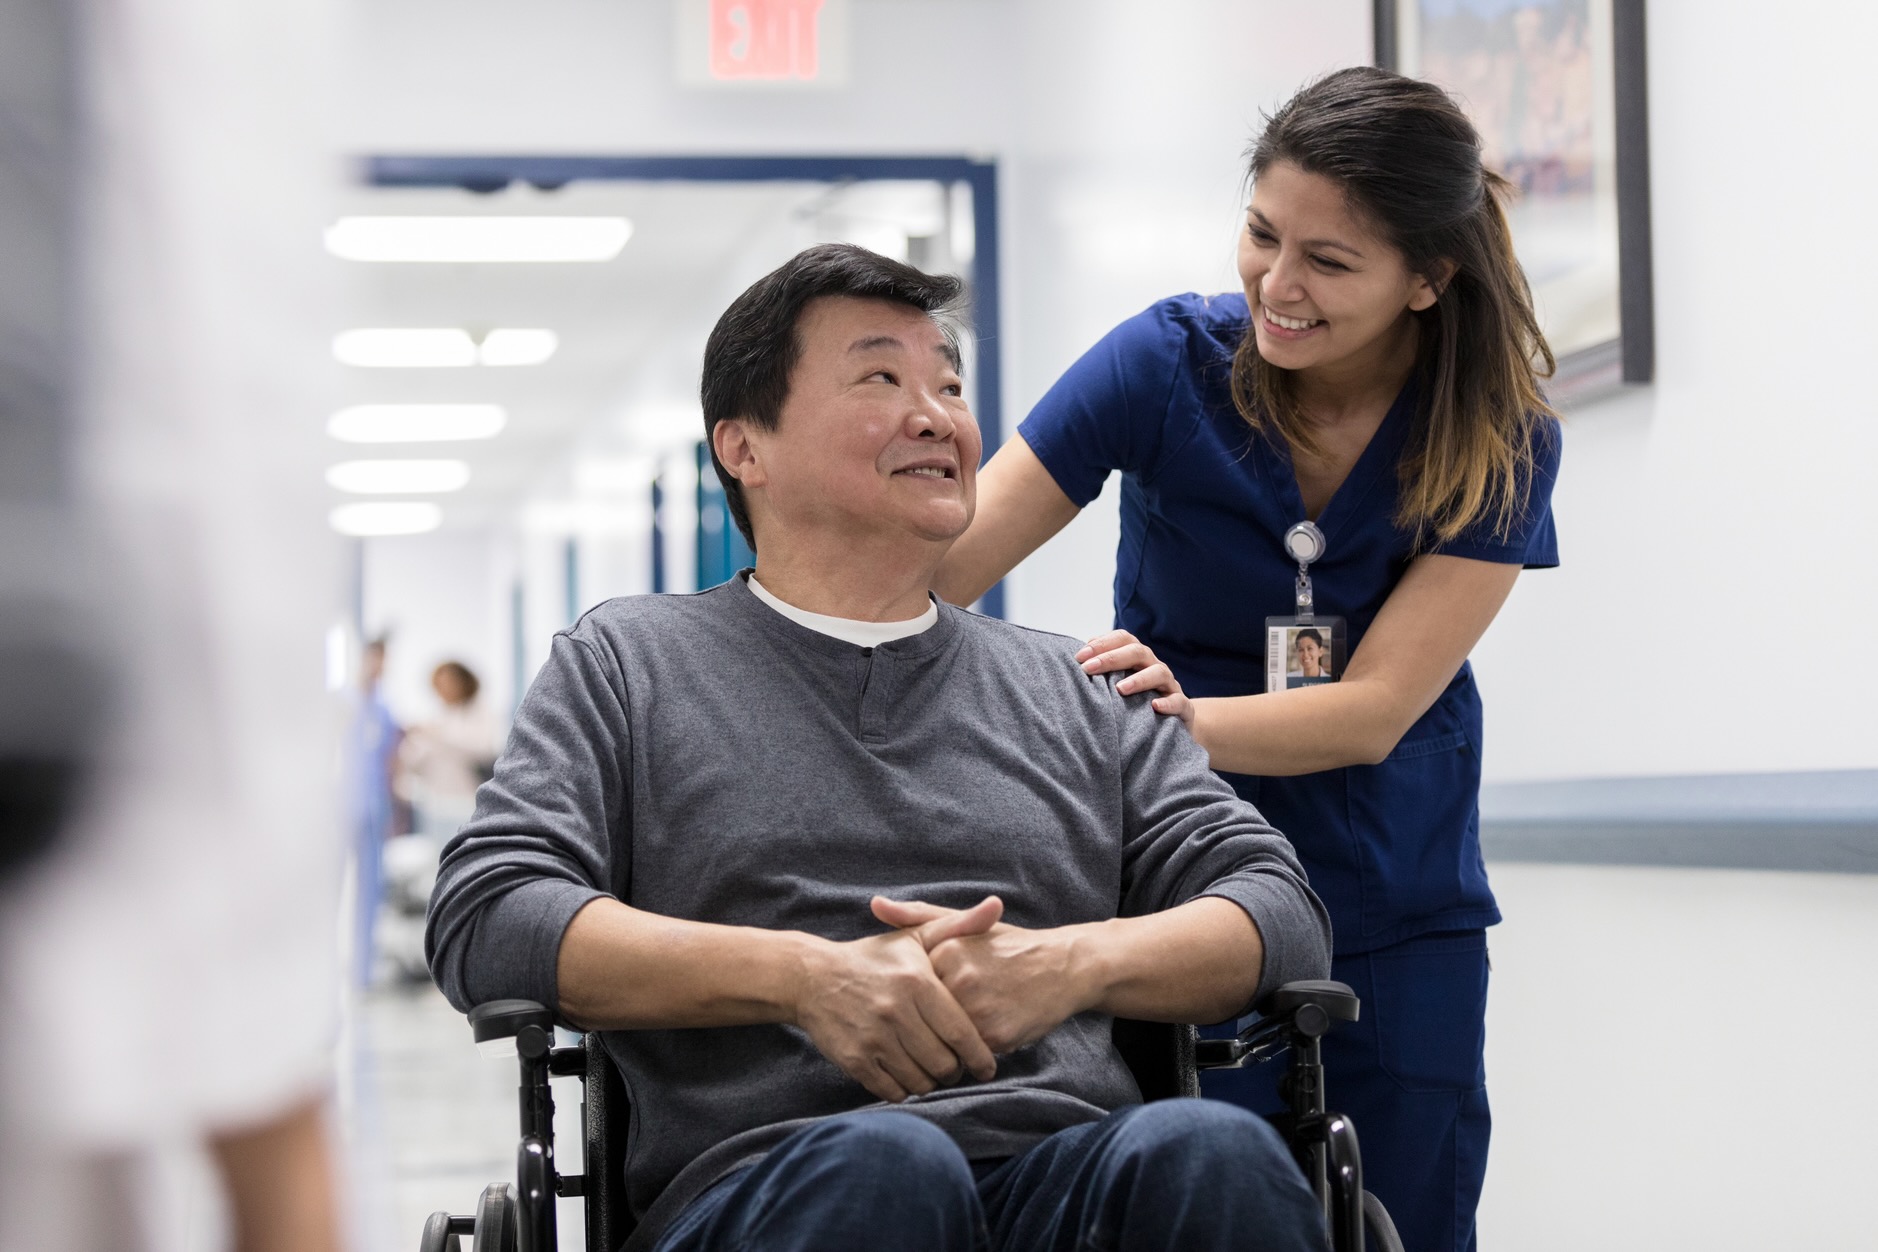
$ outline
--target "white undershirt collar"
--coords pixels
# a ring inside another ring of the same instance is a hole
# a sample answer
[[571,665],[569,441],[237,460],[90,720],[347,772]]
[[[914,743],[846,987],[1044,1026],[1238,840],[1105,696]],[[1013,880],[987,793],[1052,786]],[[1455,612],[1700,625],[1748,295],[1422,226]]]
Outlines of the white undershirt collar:
[[870,648],[925,632],[938,622],[938,606],[929,599],[926,611],[918,617],[898,622],[876,622],[836,617],[809,612],[785,602],[763,587],[752,572],[747,578],[747,585],[758,599],[783,616],[807,628],[857,646]]

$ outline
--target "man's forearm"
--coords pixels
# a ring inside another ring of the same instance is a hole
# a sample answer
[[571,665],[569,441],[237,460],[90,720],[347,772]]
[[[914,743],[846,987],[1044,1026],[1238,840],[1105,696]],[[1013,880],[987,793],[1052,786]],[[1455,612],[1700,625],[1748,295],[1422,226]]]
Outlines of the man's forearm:
[[1244,1010],[1258,988],[1264,961],[1263,942],[1257,927],[1242,907],[1222,897],[1202,897],[1172,909],[1141,917],[1119,918],[1075,928],[1076,965],[1086,983],[1088,1007],[1117,1016],[1151,1021],[1207,1023],[1224,1020]]
[[609,898],[595,898],[576,914],[563,936],[557,959],[558,1008],[570,1020],[588,1029],[658,1029],[766,1024],[793,1020],[807,947],[817,941],[806,934],[685,921],[639,910]]

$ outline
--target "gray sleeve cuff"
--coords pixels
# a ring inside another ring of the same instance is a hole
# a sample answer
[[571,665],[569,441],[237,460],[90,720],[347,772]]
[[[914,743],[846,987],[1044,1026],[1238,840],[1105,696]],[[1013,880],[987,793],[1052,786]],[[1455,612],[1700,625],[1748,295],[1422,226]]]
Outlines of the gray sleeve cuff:
[[1329,922],[1315,896],[1290,882],[1267,875],[1241,875],[1211,885],[1199,895],[1229,899],[1245,910],[1259,931],[1264,959],[1257,989],[1239,1015],[1243,1016],[1254,1004],[1287,982],[1329,977],[1332,945]]
[[558,1012],[557,967],[562,936],[573,918],[589,901],[607,894],[589,886],[561,879],[540,878],[524,882],[484,906],[476,920],[459,967],[464,1008],[495,999],[517,998],[537,1001]]

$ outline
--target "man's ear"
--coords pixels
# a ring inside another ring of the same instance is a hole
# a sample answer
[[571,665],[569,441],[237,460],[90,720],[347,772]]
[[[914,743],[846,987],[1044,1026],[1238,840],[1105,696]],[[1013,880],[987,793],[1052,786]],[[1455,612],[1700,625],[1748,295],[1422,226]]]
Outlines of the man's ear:
[[1419,312],[1432,307],[1443,293],[1459,268],[1453,261],[1444,258],[1436,262],[1431,275],[1416,275],[1409,299],[1409,309]]
[[747,423],[741,419],[723,419],[712,429],[711,440],[714,454],[727,471],[745,488],[764,485],[766,478],[763,461],[758,448],[751,438]]

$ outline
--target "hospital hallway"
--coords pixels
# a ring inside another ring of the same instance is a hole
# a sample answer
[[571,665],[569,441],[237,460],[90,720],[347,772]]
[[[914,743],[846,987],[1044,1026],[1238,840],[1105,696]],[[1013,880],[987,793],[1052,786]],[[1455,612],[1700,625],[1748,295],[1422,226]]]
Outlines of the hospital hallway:
[[[903,1075],[839,1042],[888,1018],[885,996],[818,1037],[814,942],[887,937],[885,892],[1046,927],[1134,923],[1269,877],[1291,927],[1248,904],[1260,966],[1366,981],[1342,1062],[1372,1171],[1425,1203],[1413,1230],[1490,1252],[1872,1252],[1878,1102],[1878,654],[1878,405],[1862,365],[1878,340],[1869,93],[1878,4],[1724,5],[1638,0],[9,0],[0,16],[0,1252],[418,1252],[425,1221],[518,1178],[518,1061],[482,1055],[452,997],[554,996],[585,1020],[689,1024],[643,1052],[676,1056],[613,1178],[683,1209],[690,1184],[774,1129],[867,1101],[858,1073],[917,1090],[1003,1023],[946,992],[957,1051]],[[1250,963],[1203,937],[1128,1001],[1066,956],[1007,999],[1089,1044],[1104,1112],[1128,1089],[1086,1005],[1229,1012]],[[1192,702],[1118,696],[1076,651],[1125,626]],[[581,1078],[554,1078],[557,1168],[582,1171]],[[566,1197],[555,1252],[591,1252],[580,1198]],[[1000,1150],[1065,1114],[997,1123]],[[702,923],[724,947],[644,940]],[[1076,1081],[1019,1092],[1080,1101]]]

